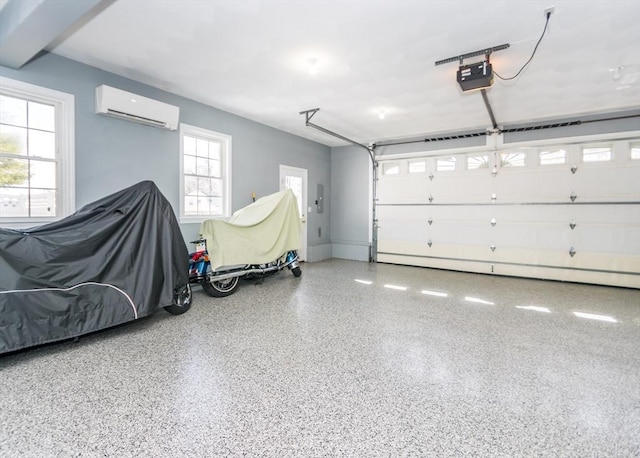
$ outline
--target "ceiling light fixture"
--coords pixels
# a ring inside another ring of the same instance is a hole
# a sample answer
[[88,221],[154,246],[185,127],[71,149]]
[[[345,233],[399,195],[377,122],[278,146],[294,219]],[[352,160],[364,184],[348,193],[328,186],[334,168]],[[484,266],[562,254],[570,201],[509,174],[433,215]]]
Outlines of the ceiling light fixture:
[[386,113],[386,111],[384,110],[380,110],[378,114],[378,118],[381,120],[385,119]]

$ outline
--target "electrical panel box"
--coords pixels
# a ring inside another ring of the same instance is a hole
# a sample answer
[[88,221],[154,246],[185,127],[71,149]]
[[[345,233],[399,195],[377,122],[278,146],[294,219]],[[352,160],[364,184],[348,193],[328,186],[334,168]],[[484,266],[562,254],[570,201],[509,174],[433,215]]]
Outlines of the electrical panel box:
[[322,184],[318,184],[317,189],[317,198],[315,202],[316,206],[316,209],[317,213],[323,213],[323,209],[324,207],[323,203],[324,199],[324,187]]

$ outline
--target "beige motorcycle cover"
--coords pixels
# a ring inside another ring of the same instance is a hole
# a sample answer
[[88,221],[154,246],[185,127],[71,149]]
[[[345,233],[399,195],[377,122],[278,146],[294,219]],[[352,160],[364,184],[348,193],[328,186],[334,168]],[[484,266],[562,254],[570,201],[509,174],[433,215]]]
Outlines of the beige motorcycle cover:
[[288,251],[300,249],[300,243],[301,223],[296,198],[292,190],[288,189],[261,198],[234,213],[232,217],[227,221],[212,219],[204,221],[200,227],[200,234],[207,242],[207,248],[210,256],[212,269],[216,270],[222,266],[233,266],[245,264],[265,264],[276,260]]

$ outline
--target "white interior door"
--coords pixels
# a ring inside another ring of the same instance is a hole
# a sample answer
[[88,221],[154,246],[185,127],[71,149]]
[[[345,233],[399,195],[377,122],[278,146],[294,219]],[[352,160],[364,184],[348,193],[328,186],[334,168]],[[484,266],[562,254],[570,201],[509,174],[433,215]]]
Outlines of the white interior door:
[[280,165],[280,190],[291,189],[297,198],[299,213],[302,222],[301,237],[301,247],[298,253],[300,261],[306,261],[307,253],[307,191],[307,179],[308,173],[306,169]]

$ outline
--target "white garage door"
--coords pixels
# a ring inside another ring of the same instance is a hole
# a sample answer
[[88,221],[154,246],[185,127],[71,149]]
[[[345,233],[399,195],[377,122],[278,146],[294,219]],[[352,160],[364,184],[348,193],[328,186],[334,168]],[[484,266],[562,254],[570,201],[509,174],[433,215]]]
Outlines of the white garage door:
[[380,160],[377,213],[378,221],[377,261],[384,262],[476,272],[633,287],[640,288],[640,142],[635,138],[614,141],[522,148],[502,148],[497,151]]

